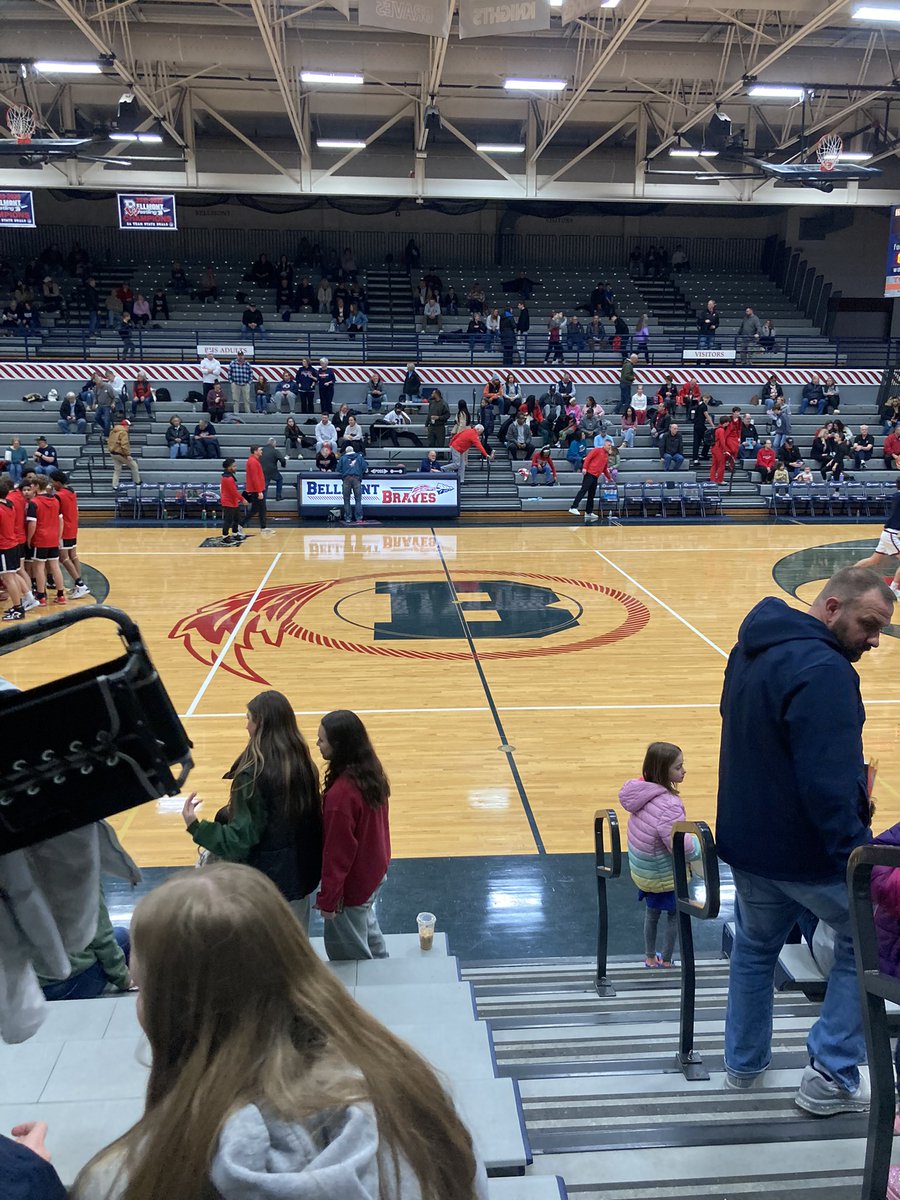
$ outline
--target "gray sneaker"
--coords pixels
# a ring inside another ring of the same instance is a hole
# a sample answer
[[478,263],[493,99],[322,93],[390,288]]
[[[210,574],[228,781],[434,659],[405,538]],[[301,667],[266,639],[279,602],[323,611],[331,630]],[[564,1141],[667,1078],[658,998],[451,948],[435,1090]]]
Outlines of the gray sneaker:
[[726,1069],[724,1084],[725,1088],[729,1090],[749,1090],[761,1087],[765,1073],[764,1071],[754,1075],[738,1075]]
[[850,1092],[841,1087],[839,1083],[823,1074],[811,1064],[804,1071],[799,1090],[795,1098],[795,1104],[805,1111],[817,1116],[827,1116],[845,1113],[867,1112],[870,1104],[870,1090],[868,1080],[861,1075],[859,1087],[854,1091]]

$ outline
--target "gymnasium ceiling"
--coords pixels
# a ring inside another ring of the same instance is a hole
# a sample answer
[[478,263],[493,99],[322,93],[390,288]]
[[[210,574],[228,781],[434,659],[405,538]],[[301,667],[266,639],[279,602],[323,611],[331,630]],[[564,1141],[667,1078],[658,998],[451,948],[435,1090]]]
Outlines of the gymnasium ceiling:
[[[264,194],[453,199],[670,201],[889,205],[900,191],[900,24],[876,25],[851,18],[858,1],[792,0],[775,10],[761,0],[626,0],[563,23],[561,9],[553,7],[550,30],[459,39],[456,6],[448,38],[360,28],[356,0],[349,2],[349,20],[326,0],[1,0],[0,102],[28,100],[52,135],[110,125],[124,87],[133,83],[143,128],[164,133],[162,146],[102,146],[103,163],[59,162],[25,167],[15,157],[0,159],[0,187],[159,188]],[[881,177],[837,187],[832,195],[757,179],[717,179],[719,163],[670,157],[672,144],[700,145],[717,101],[755,154],[781,162],[807,161],[820,134],[838,131],[848,148],[871,152]],[[101,76],[22,75],[19,63],[48,57],[66,60],[105,59]],[[805,101],[749,99],[747,76],[765,83],[805,85],[811,93]],[[565,89],[550,98],[534,93],[508,94],[502,85],[506,76],[565,79]],[[300,70],[363,73],[363,86],[302,84]],[[514,157],[477,151],[481,142],[524,143],[526,151]],[[316,147],[319,138],[363,140],[363,150],[328,151]],[[442,126],[429,128],[424,116],[433,104]]]

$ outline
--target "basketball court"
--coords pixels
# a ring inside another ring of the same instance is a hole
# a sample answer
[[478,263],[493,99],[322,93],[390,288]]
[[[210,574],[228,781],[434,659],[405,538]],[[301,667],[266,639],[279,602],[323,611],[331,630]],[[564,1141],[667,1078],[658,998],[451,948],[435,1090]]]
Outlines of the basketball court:
[[[82,529],[80,549],[93,593],[136,619],[194,745],[196,765],[190,780],[212,814],[228,797],[222,776],[245,741],[245,703],[268,686],[289,695],[306,738],[314,743],[319,716],[333,708],[351,706],[363,715],[393,781],[392,826],[395,858],[589,852],[594,809],[614,804],[620,783],[638,772],[646,743],[661,738],[683,746],[688,774],[683,790],[689,817],[714,820],[722,672],[741,621],[758,599],[774,594],[799,607],[814,596],[821,579],[871,550],[876,526],[687,526],[593,529],[529,525],[345,530],[284,528],[268,539],[254,536],[236,550],[203,548],[203,530]],[[900,820],[897,675],[900,664],[900,625],[859,666],[867,712],[865,754],[879,760],[877,829]],[[179,799],[165,798],[113,819],[141,866],[166,867],[192,863],[196,848],[184,834]],[[22,687],[113,656],[113,634],[80,627],[4,658],[3,673]]]

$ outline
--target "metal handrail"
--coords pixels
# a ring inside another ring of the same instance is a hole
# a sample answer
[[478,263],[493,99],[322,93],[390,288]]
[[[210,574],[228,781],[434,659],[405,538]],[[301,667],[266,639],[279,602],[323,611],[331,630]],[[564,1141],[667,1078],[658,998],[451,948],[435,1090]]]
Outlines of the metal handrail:
[[[696,990],[696,967],[693,939],[692,920],[711,920],[718,916],[720,904],[720,889],[718,861],[713,834],[708,824],[702,821],[680,821],[673,826],[673,859],[676,907],[681,964],[681,985],[679,1047],[676,1053],[676,1064],[688,1081],[709,1080],[709,1074],[694,1046]],[[698,841],[705,886],[702,900],[691,895],[685,846],[685,838],[691,836]]]
[[[598,906],[597,961],[594,985],[599,996],[610,997],[615,996],[615,990],[608,980],[607,970],[609,921],[608,902],[606,891],[607,881],[620,877],[622,864],[621,842],[618,817],[613,809],[595,811],[594,825],[595,869],[597,884]],[[604,838],[604,824],[609,826],[611,864],[607,865]]]
[[900,1005],[900,979],[881,973],[879,965],[879,954],[871,891],[871,871],[876,865],[900,870],[900,847],[867,845],[854,850],[849,860],[847,874],[856,968],[861,992],[863,1024],[866,1042],[871,1092],[867,1134],[866,1155],[861,1196],[862,1200],[883,1200],[886,1192],[891,1159],[895,1105],[895,1085],[891,1046],[891,1029],[885,1006],[886,1000]]

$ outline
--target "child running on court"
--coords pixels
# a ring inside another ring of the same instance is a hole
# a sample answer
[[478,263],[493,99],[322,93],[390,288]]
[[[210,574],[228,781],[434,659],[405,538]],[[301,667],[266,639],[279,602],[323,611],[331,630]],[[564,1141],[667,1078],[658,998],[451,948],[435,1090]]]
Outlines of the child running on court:
[[[642,777],[625,782],[619,793],[620,803],[630,815],[627,828],[627,844],[630,872],[639,892],[639,900],[647,902],[644,922],[645,966],[671,968],[676,935],[675,898],[672,849],[673,824],[685,818],[685,810],[677,789],[685,777],[683,754],[677,745],[655,741],[648,746],[642,768]],[[667,915],[660,953],[656,950],[658,928],[663,912]],[[693,841],[689,854],[693,854]]]

